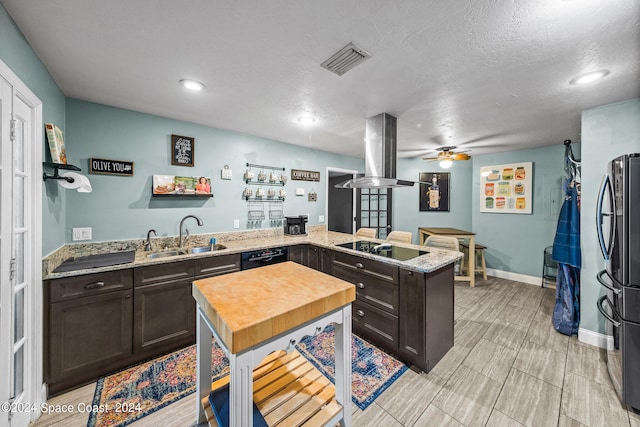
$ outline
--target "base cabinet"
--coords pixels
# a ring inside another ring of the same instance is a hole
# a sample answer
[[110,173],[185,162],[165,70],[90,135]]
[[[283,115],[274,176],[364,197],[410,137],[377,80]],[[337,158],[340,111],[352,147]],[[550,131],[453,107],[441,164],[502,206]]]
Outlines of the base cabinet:
[[48,384],[50,394],[55,394],[77,385],[94,380],[98,377],[121,367],[122,361],[131,359],[132,353],[133,291],[131,269],[122,271],[102,274],[93,274],[74,278],[49,281],[45,293],[45,345],[45,380]]
[[174,262],[44,281],[44,311],[45,380],[49,387],[49,395],[54,395],[95,380],[114,371],[139,362],[177,349],[195,343],[196,304],[192,296],[192,280],[240,270],[240,254],[232,254],[213,257],[204,257]]

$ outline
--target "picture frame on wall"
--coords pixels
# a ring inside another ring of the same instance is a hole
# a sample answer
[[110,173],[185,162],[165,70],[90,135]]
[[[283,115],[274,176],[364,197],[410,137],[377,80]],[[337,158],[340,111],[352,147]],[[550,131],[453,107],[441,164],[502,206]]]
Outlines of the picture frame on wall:
[[533,188],[532,184],[533,162],[516,163],[487,166],[480,167],[480,212],[485,213],[497,213],[532,214],[532,201]]
[[445,212],[449,212],[450,208],[450,172],[423,172],[419,174],[419,211]]
[[171,165],[188,166],[194,167],[194,162],[195,138],[171,134]]

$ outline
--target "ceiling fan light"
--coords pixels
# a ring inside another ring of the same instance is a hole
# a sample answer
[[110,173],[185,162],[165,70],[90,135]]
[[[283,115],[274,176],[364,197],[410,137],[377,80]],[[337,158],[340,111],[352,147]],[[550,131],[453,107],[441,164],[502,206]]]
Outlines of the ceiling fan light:
[[439,166],[445,169],[447,169],[451,167],[453,163],[452,160],[446,159],[444,159],[439,162]]

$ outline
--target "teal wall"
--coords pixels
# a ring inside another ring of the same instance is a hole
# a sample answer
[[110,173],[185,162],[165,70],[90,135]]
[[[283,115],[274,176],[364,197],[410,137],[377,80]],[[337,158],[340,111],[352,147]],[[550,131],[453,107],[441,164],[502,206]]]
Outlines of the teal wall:
[[[6,64],[30,89],[41,101],[43,105],[43,119],[45,123],[52,122],[64,129],[65,125],[65,100],[64,96],[41,62],[14,23],[2,5],[0,5],[0,60]],[[42,224],[44,233],[42,244],[43,254],[49,253],[64,244],[64,236],[65,214],[64,209],[65,201],[64,192],[58,192],[56,183],[45,183],[43,191],[43,202]],[[42,143],[43,159],[51,160],[45,141]]]
[[464,161],[454,162],[450,169],[441,169],[436,162],[428,162],[419,158],[414,159],[398,159],[397,164],[398,177],[402,179],[417,181],[421,172],[450,172],[450,212],[428,212],[419,210],[419,198],[420,186],[416,184],[409,188],[398,188],[393,190],[393,212],[392,225],[394,230],[409,231],[413,233],[413,243],[419,244],[418,227],[449,227],[467,230],[473,229],[471,211],[472,189],[470,184],[472,177],[472,161]]
[[[178,235],[179,221],[187,214],[199,215],[204,223],[204,227],[189,226],[191,233],[203,233],[233,230],[233,219],[240,219],[240,229],[252,228],[252,224],[247,222],[248,203],[241,197],[246,184],[241,180],[247,163],[285,167],[288,176],[292,168],[317,171],[321,173],[321,182],[288,181],[285,186],[287,197],[284,203],[284,215],[309,214],[309,224],[319,224],[319,215],[324,215],[326,187],[326,167],[360,170],[364,170],[364,160],[311,149],[248,135],[91,103],[69,98],[66,103],[67,125],[66,133],[67,155],[70,162],[79,166],[85,172],[89,170],[88,159],[92,157],[130,161],[134,162],[134,177],[88,174],[93,188],[93,193],[68,192],[65,237],[67,242],[71,242],[71,228],[76,227],[93,227],[93,241],[144,237],[149,229],[153,228],[161,235]],[[214,197],[205,199],[187,199],[151,198],[152,178],[153,174],[170,175],[206,176],[211,178]],[[172,166],[170,157],[171,133],[195,138],[195,167]],[[233,180],[220,180],[220,173],[226,163],[233,171]],[[317,194],[317,202],[309,202],[307,195],[312,188]],[[304,196],[295,196],[295,188],[304,188]],[[262,228],[277,226],[266,220],[261,223]],[[266,212],[270,204],[265,203]]]
[[602,106],[586,110],[582,113],[582,162],[583,178],[582,182],[581,231],[582,257],[581,286],[581,328],[605,334],[604,320],[595,307],[597,298],[605,293],[603,288],[595,279],[596,273],[606,267],[600,252],[596,232],[596,207],[598,191],[609,160],[623,154],[640,152],[640,98]]
[[[399,159],[397,167],[399,178],[417,180],[420,172],[450,172],[450,212],[419,212],[419,186],[393,190],[393,229],[412,231],[414,244],[419,242],[418,227],[449,227],[474,231],[478,242],[488,247],[485,253],[488,268],[537,277],[541,275],[543,249],[553,243],[561,198],[561,179],[563,171],[564,146],[561,142],[555,146],[473,157],[470,161],[454,162],[450,169],[441,169],[436,162],[430,163],[420,159]],[[484,166],[523,162],[533,161],[534,177],[533,211],[531,215],[480,213],[480,168]],[[580,151],[579,144],[573,144],[574,155],[579,159]]]
[[[476,241],[486,246],[485,255],[488,267],[509,272],[540,277],[542,272],[544,248],[553,244],[561,199],[561,182],[564,164],[564,146],[560,140],[557,145],[536,149],[523,150],[473,157],[473,176],[470,182],[473,189],[472,214],[473,229],[476,233]],[[525,162],[533,162],[533,206],[531,214],[504,214],[480,212],[480,169],[485,166]],[[576,158],[580,157],[579,146],[574,145],[572,149]]]

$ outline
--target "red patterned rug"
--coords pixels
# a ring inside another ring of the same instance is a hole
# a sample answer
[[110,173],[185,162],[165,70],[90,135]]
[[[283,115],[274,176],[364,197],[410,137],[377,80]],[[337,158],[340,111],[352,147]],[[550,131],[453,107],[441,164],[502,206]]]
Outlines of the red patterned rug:
[[[87,427],[123,427],[178,400],[195,391],[196,375],[196,346],[191,346],[99,379],[96,388],[92,405],[99,410],[90,413]],[[407,366],[357,336],[352,335],[352,376],[353,402],[363,410],[406,370]],[[335,338],[333,326],[328,326],[324,331],[313,337],[304,337],[297,349],[333,382],[333,373],[334,359],[332,350]],[[215,341],[212,350],[212,380],[228,375],[229,369],[228,359]]]

